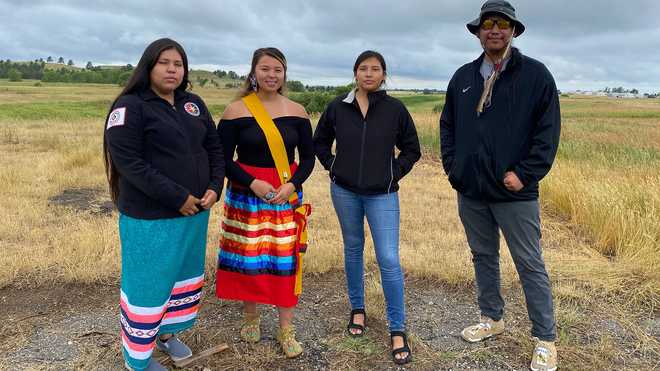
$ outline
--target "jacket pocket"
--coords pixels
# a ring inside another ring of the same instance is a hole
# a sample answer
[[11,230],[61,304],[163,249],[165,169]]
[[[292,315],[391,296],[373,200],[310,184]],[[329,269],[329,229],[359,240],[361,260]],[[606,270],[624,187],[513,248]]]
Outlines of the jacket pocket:
[[195,174],[197,177],[195,184],[197,188],[194,190],[202,196],[204,195],[209,186],[210,180],[210,165],[208,155],[206,152],[201,152],[193,155],[193,164],[195,164],[197,169]]
[[334,156],[333,156],[330,167],[329,168],[329,175],[332,180],[334,180],[333,171],[335,162],[337,158],[337,155],[336,155]]
[[456,157],[453,162],[448,177],[448,179],[453,188],[458,192],[463,193],[469,189],[475,190],[478,188],[477,179],[478,178],[476,172],[478,171],[476,159],[478,154],[472,153],[464,157]]
[[390,155],[390,158],[376,158],[366,159],[364,166],[363,173],[362,189],[372,192],[388,192],[396,183],[396,169],[394,169],[396,162],[392,160]]
[[351,175],[353,172],[353,178],[357,177],[357,166],[351,166],[350,162],[345,160],[346,156],[342,156],[341,158],[336,154],[331,165],[329,174],[332,181],[340,184],[352,186],[356,186],[356,180],[352,179]]

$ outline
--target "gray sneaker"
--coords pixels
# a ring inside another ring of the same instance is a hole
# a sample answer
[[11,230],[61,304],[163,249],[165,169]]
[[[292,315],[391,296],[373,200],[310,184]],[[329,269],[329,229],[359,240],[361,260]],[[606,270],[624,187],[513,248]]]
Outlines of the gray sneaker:
[[180,361],[191,357],[192,353],[191,349],[176,337],[173,336],[165,342],[161,341],[159,337],[156,338],[156,345],[159,350],[169,355],[173,361]]
[[[144,371],[168,371],[168,369],[160,364],[158,361],[151,358],[147,367]],[[129,364],[125,362],[124,364],[127,370],[132,371],[134,370]]]

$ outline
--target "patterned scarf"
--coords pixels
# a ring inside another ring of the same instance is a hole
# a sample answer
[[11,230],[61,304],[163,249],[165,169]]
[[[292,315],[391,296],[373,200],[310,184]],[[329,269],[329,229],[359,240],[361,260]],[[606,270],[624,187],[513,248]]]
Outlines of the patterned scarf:
[[486,105],[491,100],[492,96],[492,92],[494,87],[495,81],[499,78],[505,58],[509,54],[515,33],[515,27],[513,27],[511,36],[507,44],[505,51],[499,61],[494,61],[494,68],[489,78],[484,81],[484,88],[476,110],[478,115],[482,114]]

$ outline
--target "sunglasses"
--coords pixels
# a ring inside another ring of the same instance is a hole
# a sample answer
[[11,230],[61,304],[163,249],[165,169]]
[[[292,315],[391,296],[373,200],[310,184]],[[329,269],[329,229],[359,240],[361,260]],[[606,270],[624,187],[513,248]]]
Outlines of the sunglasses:
[[511,22],[503,19],[495,20],[497,19],[486,19],[481,23],[481,28],[485,30],[491,30],[496,24],[500,30],[509,29],[511,26]]

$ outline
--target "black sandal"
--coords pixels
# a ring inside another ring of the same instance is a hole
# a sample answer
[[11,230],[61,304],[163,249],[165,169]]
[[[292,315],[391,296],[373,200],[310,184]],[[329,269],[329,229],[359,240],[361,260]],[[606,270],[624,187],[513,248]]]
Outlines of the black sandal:
[[[402,331],[392,331],[390,333],[391,343],[393,347],[393,337],[398,336],[402,337],[404,345],[401,348],[393,349],[391,353],[394,363],[401,365],[406,364],[412,361],[412,354],[410,348],[408,344],[406,333]],[[398,358],[395,356],[402,353],[406,353],[407,351],[408,355],[404,358]]]
[[[365,330],[366,322],[366,313],[364,309],[353,309],[350,314],[350,318],[349,323],[347,327],[347,331],[350,337],[360,337],[364,334]],[[354,322],[354,318],[356,314],[362,314],[364,318],[364,325],[361,325]],[[350,332],[350,329],[355,329],[361,331],[357,333]]]

